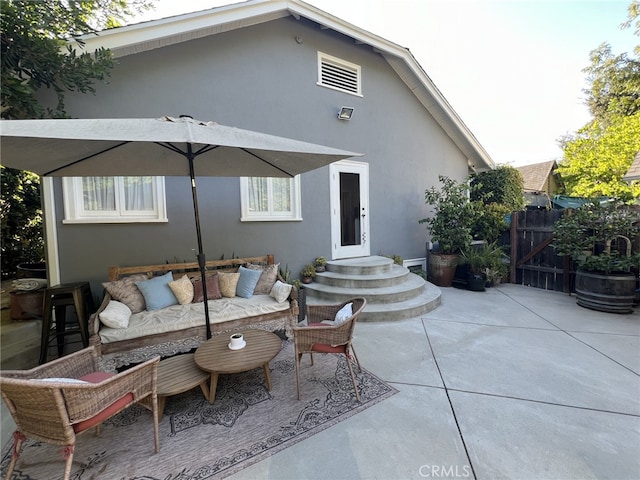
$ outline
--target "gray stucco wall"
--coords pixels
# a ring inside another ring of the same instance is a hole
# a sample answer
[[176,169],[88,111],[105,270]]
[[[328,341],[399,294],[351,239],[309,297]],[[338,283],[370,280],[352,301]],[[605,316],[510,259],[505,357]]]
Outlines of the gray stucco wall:
[[[107,85],[99,86],[96,95],[68,96],[68,113],[77,118],[142,117],[189,114],[195,118],[365,153],[359,160],[370,163],[370,228],[371,254],[388,253],[410,258],[425,256],[426,229],[417,222],[427,214],[423,190],[437,183],[437,175],[443,174],[462,180],[467,174],[467,160],[379,54],[337,33],[322,29],[310,22],[289,18],[121,58]],[[329,166],[302,175],[302,222],[240,222],[240,180],[233,178],[199,178],[198,186],[204,245],[208,259],[272,253],[297,276],[301,266],[319,255],[331,257],[329,193]],[[168,224],[63,225],[61,180],[55,180],[57,230],[62,281],[91,280],[96,294],[100,293],[99,282],[106,280],[107,266],[151,264],[174,260],[192,260],[196,244],[194,220],[188,178],[166,178]],[[362,98],[316,86],[318,50],[362,66]],[[337,109],[343,105],[356,107],[353,119],[347,122],[336,119]]]

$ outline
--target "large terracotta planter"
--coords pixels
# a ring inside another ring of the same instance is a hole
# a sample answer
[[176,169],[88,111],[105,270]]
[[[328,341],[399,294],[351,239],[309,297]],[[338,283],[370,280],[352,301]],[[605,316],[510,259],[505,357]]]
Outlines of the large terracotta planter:
[[633,311],[633,304],[635,296],[636,282],[636,276],[632,273],[613,273],[609,274],[597,272],[589,272],[577,270],[576,275],[576,293],[578,305],[594,310],[612,313],[628,313]]
[[431,253],[428,258],[429,280],[437,286],[451,287],[453,282],[459,257],[457,254],[451,254]]

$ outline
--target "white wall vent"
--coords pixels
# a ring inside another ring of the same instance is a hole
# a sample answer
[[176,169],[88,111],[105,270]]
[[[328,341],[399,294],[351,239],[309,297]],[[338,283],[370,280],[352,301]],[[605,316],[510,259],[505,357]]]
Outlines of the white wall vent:
[[344,92],[357,95],[361,95],[361,67],[323,53],[318,52],[318,85],[330,88]]

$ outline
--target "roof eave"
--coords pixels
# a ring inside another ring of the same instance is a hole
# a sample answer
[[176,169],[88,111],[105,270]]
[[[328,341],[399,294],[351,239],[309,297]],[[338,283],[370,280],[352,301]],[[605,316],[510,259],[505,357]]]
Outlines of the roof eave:
[[233,4],[202,11],[126,26],[80,37],[86,51],[93,51],[102,47],[110,49],[117,58],[207,36],[291,16],[297,19],[303,17],[319,24],[324,28],[331,29],[353,38],[354,42],[371,46],[376,52],[382,55],[467,158],[469,168],[475,172],[494,168],[495,164],[489,155],[453,109],[413,56],[409,50],[374,34],[359,28],[300,0],[251,0],[246,2]]

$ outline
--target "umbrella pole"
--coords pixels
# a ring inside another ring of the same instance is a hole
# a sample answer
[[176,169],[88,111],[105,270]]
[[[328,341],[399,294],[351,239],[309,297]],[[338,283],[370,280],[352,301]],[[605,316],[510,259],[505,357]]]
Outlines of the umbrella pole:
[[195,219],[198,249],[197,258],[199,266],[201,277],[203,296],[206,330],[206,337],[208,341],[212,336],[211,331],[206,280],[206,261],[203,249],[200,223],[195,174],[193,161],[195,156],[192,151],[192,147],[189,143],[188,146],[187,157],[189,164],[190,177]]

